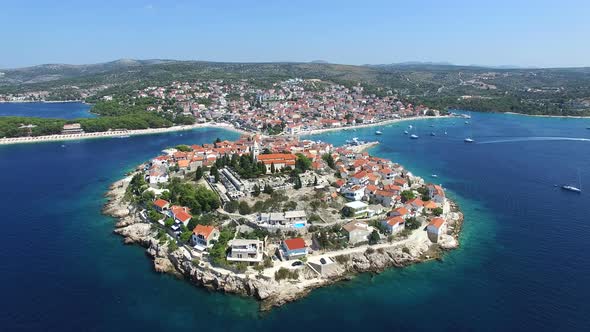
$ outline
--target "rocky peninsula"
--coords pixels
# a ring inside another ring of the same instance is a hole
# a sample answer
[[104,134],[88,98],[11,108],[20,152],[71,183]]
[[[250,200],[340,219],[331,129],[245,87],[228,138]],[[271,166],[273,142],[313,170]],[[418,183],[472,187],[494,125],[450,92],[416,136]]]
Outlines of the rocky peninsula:
[[[390,213],[352,219],[342,217],[343,221],[316,221],[292,234],[311,239],[307,256],[296,261],[302,262],[295,267],[294,260],[282,257],[286,240],[265,238],[264,242],[277,243],[276,251],[269,250],[270,243],[265,245],[265,257],[281,250],[280,260],[270,260],[260,261],[259,268],[250,264],[245,268],[238,268],[234,265],[218,265],[212,260],[214,248],[195,250],[194,242],[170,241],[170,238],[180,239],[169,231],[166,235],[169,239],[163,241],[163,224],[151,220],[145,208],[129,197],[130,186],[134,186],[134,176],[143,175],[147,165],[142,165],[133,173],[112,185],[106,196],[108,200],[102,213],[118,219],[113,232],[124,237],[124,244],[137,244],[146,248],[146,253],[153,259],[155,271],[173,274],[194,284],[216,291],[252,297],[260,301],[262,311],[302,298],[314,289],[352,278],[359,273],[378,273],[392,267],[398,268],[428,260],[441,259],[444,252],[459,247],[459,235],[463,221],[463,215],[456,204],[446,197],[440,208],[443,213],[438,217],[418,217],[418,226],[413,230],[409,229],[410,220],[406,220],[406,231],[388,236],[385,227],[379,239],[352,243],[351,237],[347,245],[336,248],[325,246],[320,239],[323,231],[337,227],[348,230],[348,235],[352,237],[351,224],[361,228],[371,224],[376,230],[395,219]],[[236,235],[241,233],[241,227],[256,228],[257,219],[250,219],[246,216],[239,219],[220,207],[212,213],[224,214],[227,219],[218,225],[222,229],[231,226]],[[421,178],[405,173],[404,179],[420,192],[427,186]],[[437,218],[444,220],[444,231],[433,240],[430,229]],[[287,273],[297,271],[296,275],[279,276],[282,272]],[[198,225],[193,234],[197,234]],[[163,189],[156,189],[157,194]]]

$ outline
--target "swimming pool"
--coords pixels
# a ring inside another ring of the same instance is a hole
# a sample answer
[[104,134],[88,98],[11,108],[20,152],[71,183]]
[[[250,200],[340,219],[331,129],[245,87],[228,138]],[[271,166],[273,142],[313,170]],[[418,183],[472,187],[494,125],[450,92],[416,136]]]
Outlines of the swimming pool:
[[301,222],[302,223],[296,223],[292,226],[295,228],[301,228],[305,227],[305,223]]

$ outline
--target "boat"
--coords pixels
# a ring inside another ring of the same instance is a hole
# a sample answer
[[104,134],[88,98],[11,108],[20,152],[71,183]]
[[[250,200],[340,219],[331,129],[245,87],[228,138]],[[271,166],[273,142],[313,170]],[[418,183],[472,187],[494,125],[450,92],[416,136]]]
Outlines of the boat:
[[568,185],[562,185],[561,187],[562,189],[578,193],[581,193],[582,190],[581,189],[574,186]]
[[578,187],[570,185],[562,185],[561,187],[562,189],[578,193],[581,193],[582,191],[581,186],[581,182],[579,170],[578,171],[578,183],[579,183]]
[[420,137],[417,135],[413,134],[409,136],[411,137],[409,138],[413,139],[417,139]]
[[436,135],[433,131],[432,133],[431,131],[430,136],[436,136]]
[[406,134],[410,133],[406,130],[404,132],[404,134],[408,135]]
[[469,124],[469,121],[466,121],[463,123],[468,124]]
[[445,131],[444,134],[447,135],[447,131]]
[[474,143],[474,140],[473,139],[468,137],[469,138],[465,138],[464,141],[464,142],[469,143]]
[[414,127],[411,125],[409,125],[408,128],[412,129]]
[[438,175],[436,174],[432,174],[431,177],[436,178],[438,178]]
[[351,146],[356,146],[366,144],[367,142],[360,140],[356,137],[354,137],[350,140],[346,140],[346,143]]
[[129,135],[122,135],[118,136],[118,138],[128,138],[131,136]]
[[377,135],[382,135],[382,132],[378,130],[374,133]]

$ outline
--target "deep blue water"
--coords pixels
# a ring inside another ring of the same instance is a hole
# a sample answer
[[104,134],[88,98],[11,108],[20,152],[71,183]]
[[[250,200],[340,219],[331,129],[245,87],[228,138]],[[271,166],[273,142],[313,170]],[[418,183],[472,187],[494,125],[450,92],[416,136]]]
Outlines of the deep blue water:
[[96,116],[89,112],[91,106],[80,102],[67,102],[45,103],[36,103],[0,103],[0,116],[22,116],[48,118],[58,118],[69,119],[95,117]]
[[[146,331],[210,329],[236,331],[299,331],[303,329],[395,331],[446,330],[450,331],[497,330],[577,331],[589,330],[590,256],[585,252],[590,234],[590,197],[586,191],[580,195],[559,190],[553,186],[565,182],[577,184],[579,169],[583,188],[590,188],[590,142],[548,139],[523,141],[523,137],[555,137],[590,138],[589,120],[533,118],[511,115],[474,114],[470,126],[457,119],[445,119],[407,122],[380,128],[385,135],[374,137],[374,128],[320,135],[313,138],[338,143],[353,136],[383,141],[371,153],[398,161],[414,172],[427,178],[434,173],[440,175],[437,179],[461,205],[466,217],[460,248],[446,255],[443,262],[431,262],[389,271],[378,276],[362,275],[351,281],[314,291],[307,298],[261,315],[254,300],[209,292],[169,276],[153,273],[151,263],[140,246],[122,246],[121,238],[112,234],[114,220],[100,215],[107,187],[137,164],[156,154],[164,148],[178,144],[212,142],[216,137],[235,139],[237,134],[215,129],[203,129],[190,132],[73,142],[19,145],[0,147],[0,182],[3,188],[0,242],[0,328],[7,331],[87,331],[138,330]],[[411,141],[402,131],[412,122],[421,139]],[[472,135],[478,143],[464,144],[463,137]]]

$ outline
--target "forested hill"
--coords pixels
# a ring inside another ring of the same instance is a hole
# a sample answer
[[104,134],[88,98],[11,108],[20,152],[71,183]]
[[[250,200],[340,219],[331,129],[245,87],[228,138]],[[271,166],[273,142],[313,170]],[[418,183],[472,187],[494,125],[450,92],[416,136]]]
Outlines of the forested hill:
[[[50,91],[52,99],[73,98],[82,90],[90,94],[110,93],[150,85],[165,84],[175,80],[218,79],[252,79],[263,89],[278,80],[297,77],[329,80],[348,85],[364,83],[369,93],[385,93],[390,90],[401,98],[437,108],[462,108],[480,111],[513,112],[532,114],[573,115],[590,115],[590,68],[538,69],[511,69],[412,63],[388,65],[371,65],[358,66],[333,64],[321,62],[305,63],[227,63],[192,61],[154,60],[120,60],[102,64],[88,65],[44,65],[18,69],[0,70],[0,94],[15,94],[34,91]],[[103,90],[106,85],[109,89]]]

